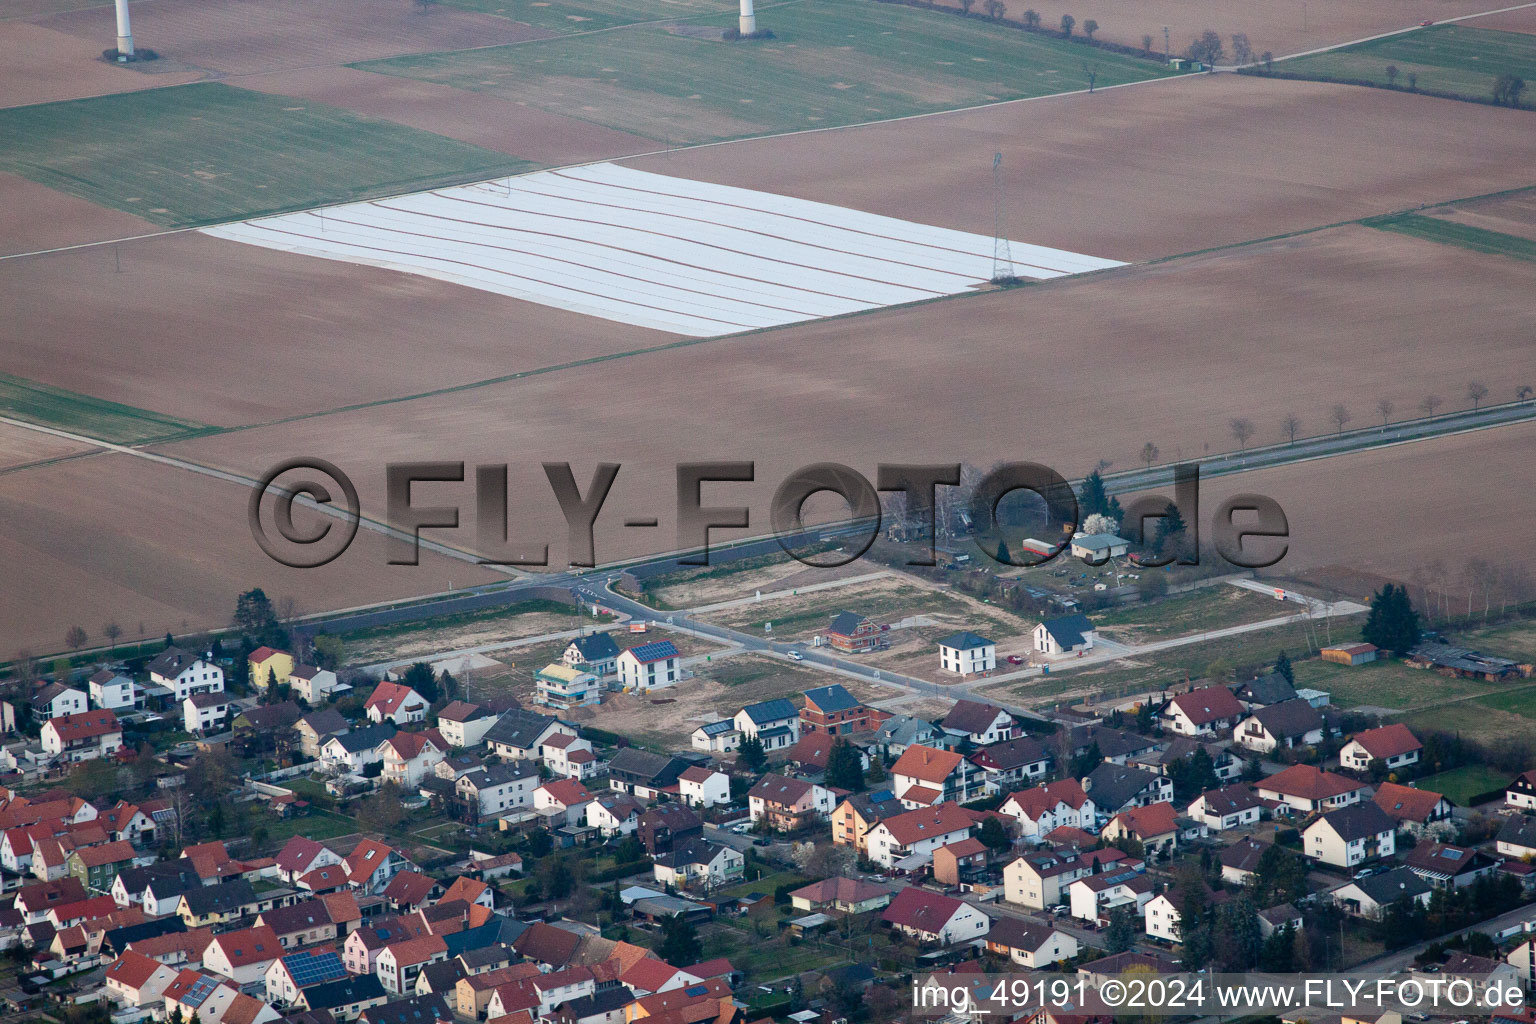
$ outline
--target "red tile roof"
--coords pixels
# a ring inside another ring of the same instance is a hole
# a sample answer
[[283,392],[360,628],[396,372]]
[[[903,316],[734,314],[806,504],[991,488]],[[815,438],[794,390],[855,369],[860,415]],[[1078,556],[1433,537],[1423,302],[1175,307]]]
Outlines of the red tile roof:
[[1372,758],[1383,760],[1422,749],[1422,745],[1406,725],[1399,723],[1394,723],[1359,733],[1353,738],[1354,742],[1359,743]]
[[425,902],[436,884],[435,880],[418,872],[407,870],[398,873],[392,878],[382,893],[386,899],[396,903],[413,907]]
[[216,945],[223,951],[231,966],[236,968],[271,961],[283,955],[284,950],[275,932],[268,926],[260,925],[254,927],[220,934],[213,939],[209,946]]
[[129,988],[137,990],[149,981],[157,971],[164,966],[160,962],[133,950],[127,950],[107,968],[105,974],[107,979],[116,981]]
[[941,750],[914,743],[907,748],[890,771],[893,776],[907,776],[928,782],[941,784],[955,769],[964,758],[957,752]]
[[1260,791],[1269,792],[1310,800],[1319,800],[1348,793],[1363,788],[1360,784],[1334,773],[1326,772],[1310,765],[1297,764],[1287,768],[1255,784]]
[[882,824],[901,845],[906,846],[924,839],[970,829],[971,819],[964,809],[953,803],[942,803],[932,807],[910,811],[885,820]]
[[915,887],[908,887],[899,891],[895,898],[882,914],[882,920],[897,926],[902,926],[930,933],[939,933],[963,906],[961,901],[936,893]]
[[594,799],[594,797],[580,781],[573,779],[560,779],[543,783],[540,788],[557,801],[568,808]]
[[1030,820],[1037,820],[1043,813],[1054,810],[1058,803],[1064,803],[1074,809],[1081,809],[1089,798],[1078,780],[1069,778],[1011,794],[1003,803],[1014,802]]
[[1390,816],[1400,821],[1414,821],[1424,824],[1443,798],[1441,794],[1384,781],[1379,787],[1373,801]]
[[93,710],[80,713],[66,715],[51,719],[45,724],[53,729],[62,741],[81,740],[121,732],[121,726],[112,710]]
[[393,716],[407,700],[413,696],[425,703],[413,689],[406,685],[385,680],[379,683],[365,703],[365,710],[377,707],[385,717]]
[[1234,718],[1243,714],[1243,708],[1231,691],[1224,686],[1212,686],[1191,691],[1173,698],[1171,702],[1196,726],[1205,725],[1224,718]]
[[1141,839],[1152,838],[1168,834],[1176,830],[1176,816],[1174,806],[1166,801],[1124,811],[1115,817],[1124,828]]

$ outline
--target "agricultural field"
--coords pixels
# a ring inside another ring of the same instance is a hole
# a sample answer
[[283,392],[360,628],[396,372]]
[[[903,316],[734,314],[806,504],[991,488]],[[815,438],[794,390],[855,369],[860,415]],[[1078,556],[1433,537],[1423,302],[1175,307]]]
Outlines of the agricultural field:
[[1295,663],[1296,685],[1328,691],[1336,707],[1347,708],[1361,706],[1396,709],[1408,709],[1477,696],[1495,689],[1494,684],[1448,677],[1424,670],[1414,669],[1395,659],[1383,659],[1360,666],[1343,666],[1314,658]]
[[589,617],[578,618],[573,608],[545,601],[524,601],[504,607],[342,633],[349,662],[366,664],[378,661],[437,656],[441,653],[559,632],[573,632],[594,623]]
[[[522,100],[543,109],[672,144],[705,142],[814,127],[828,127],[1087,88],[1084,66],[1091,66],[1101,87],[1169,75],[1162,64],[1103,51],[1092,51],[1037,35],[1000,31],[986,24],[867,0],[806,0],[763,10],[758,24],[775,32],[775,39],[730,44],[679,32],[674,26],[644,25],[570,38],[459,53],[414,56],[354,65],[358,68]],[[734,14],[689,20],[690,27],[723,29],[736,22]]]
[[[1536,621],[1528,617],[1491,625],[1458,629],[1454,632],[1453,641],[1465,646],[1470,646],[1490,654],[1507,657],[1518,662],[1536,662]],[[1474,613],[1479,610],[1474,604]]]
[[0,423],[0,473],[48,461],[69,457],[93,450],[91,446],[26,428]]
[[166,227],[185,227],[492,177],[530,168],[526,162],[474,146],[337,109],[213,83],[0,110],[0,169]]
[[1479,228],[1496,234],[1513,236],[1527,240],[1536,240],[1536,189],[1522,189],[1503,196],[1497,196],[1479,201],[1452,204],[1423,211],[1423,216],[1456,224]]
[[[1321,80],[1362,80],[1409,89],[1408,75],[1414,75],[1417,90],[1482,100],[1490,98],[1494,79],[1501,74],[1514,74],[1528,81],[1536,80],[1536,37],[1526,33],[1494,31],[1469,25],[1440,26],[1376,40],[1338,50],[1285,62],[1283,72]],[[1390,67],[1397,69],[1395,80],[1386,69]]]
[[1529,261],[1536,260],[1536,239],[1493,231],[1486,228],[1430,216],[1408,214],[1366,221],[1367,226],[1487,254],[1512,257]]
[[[550,32],[561,34],[596,31],[645,22],[671,21],[702,16],[735,13],[738,5],[727,0],[592,0],[443,0],[445,5],[467,11],[494,15]],[[768,3],[758,9],[764,11],[775,10],[779,5]]]
[[1296,608],[1249,589],[1220,584],[1215,584],[1187,593],[1148,603],[1133,604],[1089,615],[1102,634],[1121,643],[1136,644],[1156,639],[1193,634],[1294,614]]
[[198,433],[208,429],[201,424],[131,407],[0,373],[0,414],[40,425],[117,443],[137,443]]

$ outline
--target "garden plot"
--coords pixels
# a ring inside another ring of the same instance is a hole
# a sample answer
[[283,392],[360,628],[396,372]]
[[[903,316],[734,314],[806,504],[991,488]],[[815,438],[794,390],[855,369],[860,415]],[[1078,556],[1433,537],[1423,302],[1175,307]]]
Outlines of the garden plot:
[[[209,228],[217,237],[329,259],[378,266],[436,278],[614,321],[697,337],[722,335],[942,297],[976,288],[993,278],[993,238],[753,190],[686,180],[603,163]],[[1012,241],[1013,274],[1038,281],[1119,266],[1115,261]]]

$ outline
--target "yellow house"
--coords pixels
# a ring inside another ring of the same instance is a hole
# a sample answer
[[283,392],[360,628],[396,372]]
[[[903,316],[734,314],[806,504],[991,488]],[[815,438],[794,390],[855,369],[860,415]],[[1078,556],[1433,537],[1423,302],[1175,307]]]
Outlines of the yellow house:
[[250,682],[259,689],[265,689],[271,677],[279,684],[286,683],[294,667],[294,660],[292,655],[284,651],[265,646],[253,650],[248,659]]

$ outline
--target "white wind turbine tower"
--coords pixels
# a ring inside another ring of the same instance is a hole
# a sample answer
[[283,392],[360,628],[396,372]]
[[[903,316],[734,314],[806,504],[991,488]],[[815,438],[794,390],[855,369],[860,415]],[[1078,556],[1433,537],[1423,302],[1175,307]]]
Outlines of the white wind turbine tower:
[[134,54],[134,46],[131,32],[128,0],[115,0],[117,32],[117,47],[119,58],[132,58]]
[[740,0],[739,29],[740,34],[744,37],[755,34],[756,28],[754,5],[754,0]]

